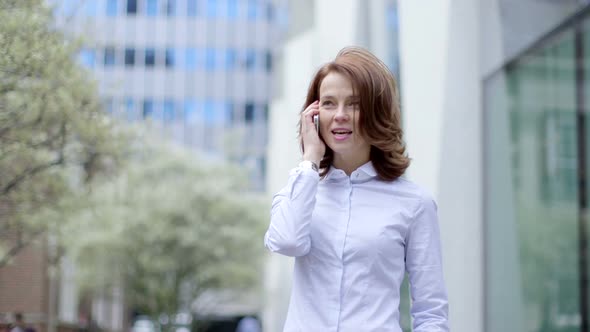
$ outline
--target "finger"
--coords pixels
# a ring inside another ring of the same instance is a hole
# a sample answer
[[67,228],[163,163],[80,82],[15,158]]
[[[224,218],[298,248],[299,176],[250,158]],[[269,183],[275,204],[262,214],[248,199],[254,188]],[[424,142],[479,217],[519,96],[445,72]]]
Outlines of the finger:
[[309,114],[311,113],[314,114],[319,111],[319,102],[317,101],[315,101],[309,105],[305,110],[304,113]]

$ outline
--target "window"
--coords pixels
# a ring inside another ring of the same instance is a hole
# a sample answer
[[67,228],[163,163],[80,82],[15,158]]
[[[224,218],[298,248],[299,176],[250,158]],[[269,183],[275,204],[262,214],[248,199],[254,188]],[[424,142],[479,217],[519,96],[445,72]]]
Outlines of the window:
[[104,66],[106,67],[110,67],[115,65],[115,51],[114,47],[106,47],[104,51]]
[[237,53],[235,49],[231,49],[231,48],[226,50],[226,54],[225,63],[227,69],[231,69],[235,68]]
[[174,120],[175,116],[175,103],[174,101],[170,99],[166,99],[164,102],[163,107],[164,107],[163,112],[163,118],[164,122],[170,122]]
[[88,0],[83,3],[83,11],[85,15],[89,17],[93,17],[97,16],[98,8],[97,0]]
[[275,9],[273,4],[269,2],[269,3],[266,4],[266,12],[267,20],[270,22],[272,22],[274,18],[274,9]]
[[234,106],[232,102],[230,101],[226,101],[225,104],[225,117],[227,126],[230,127],[235,121],[234,110]]
[[186,99],[184,103],[184,116],[187,123],[195,123],[198,118],[197,109],[197,102],[193,99]]
[[117,9],[118,3],[117,5],[117,0],[107,0],[106,7],[106,12],[107,16],[113,17],[117,15]]
[[244,118],[246,123],[252,123],[254,120],[255,107],[253,103],[249,102],[250,103],[246,103],[245,107],[245,111]]
[[154,103],[152,99],[145,99],[143,103],[142,115],[144,119],[152,117],[154,110]]
[[203,115],[205,123],[209,125],[215,125],[224,124],[226,114],[225,103],[221,101],[206,100],[204,103],[204,113]]
[[95,54],[94,50],[88,49],[82,49],[80,52],[79,56],[79,60],[82,65],[88,68],[93,68],[95,64]]
[[207,7],[206,9],[208,18],[209,17],[216,17],[217,13],[217,0],[207,0]]
[[172,68],[175,66],[176,62],[176,54],[175,50],[171,48],[167,48],[165,52],[165,66],[168,68]]
[[145,51],[145,66],[148,67],[154,67],[155,63],[155,49],[153,48],[147,48]]
[[58,14],[65,17],[69,17],[75,15],[77,10],[77,1],[73,0],[62,0],[56,8],[60,13]]
[[216,53],[215,49],[211,48],[208,48],[206,51],[206,69],[209,71],[211,71],[215,69],[216,63]]
[[191,17],[193,17],[197,16],[198,11],[197,6],[197,0],[187,0],[187,15]]
[[167,3],[166,10],[166,14],[169,16],[176,16],[177,12],[176,0],[168,0]]
[[265,56],[265,65],[267,73],[272,71],[272,55],[270,51],[266,51]]
[[114,102],[113,98],[109,97],[107,98],[105,98],[103,102],[104,104],[105,109],[108,114],[113,114],[114,110]]
[[130,121],[136,120],[135,108],[134,103],[135,105],[133,98],[129,97],[126,97],[125,100],[125,111],[127,120]]
[[215,104],[212,100],[208,100],[206,101],[205,102],[204,109],[204,113],[205,123],[210,124],[212,124],[216,122],[216,115]]
[[185,52],[185,63],[186,69],[191,70],[195,70],[197,67],[197,49],[193,48],[187,48]]
[[255,68],[256,60],[256,53],[254,49],[248,49],[246,52],[246,68],[250,70],[254,69]]
[[[583,177],[578,177],[581,164],[579,158],[586,158],[589,136],[578,131],[585,124],[577,123],[589,91],[587,81],[575,74],[585,70],[590,62],[587,31],[590,26],[572,22],[550,36],[484,81],[484,157],[490,164],[484,168],[485,184],[484,204],[485,217],[486,269],[490,275],[485,291],[495,295],[485,299],[487,331],[521,330],[526,331],[584,331],[583,320],[588,313],[580,304],[581,298],[590,295],[579,286],[587,271],[580,269],[579,261],[585,257],[578,242],[589,235],[579,229],[584,213],[580,203],[584,201],[582,191],[588,188]],[[583,94],[584,98],[576,98],[577,93]],[[503,300],[512,296],[512,302]]]
[[237,18],[238,16],[238,11],[237,0],[228,0],[227,3],[227,14],[229,18]]
[[264,104],[263,109],[263,113],[264,121],[267,122],[268,120],[269,106],[268,104]]
[[146,12],[147,16],[157,16],[158,8],[158,0],[146,0]]
[[126,11],[128,15],[133,15],[137,14],[137,0],[127,0],[127,6]]
[[258,0],[248,0],[248,5],[247,16],[249,20],[256,20],[259,14],[258,13],[259,8],[258,7],[259,5]]
[[124,60],[125,66],[130,67],[135,65],[135,49],[131,48],[127,48],[125,49]]

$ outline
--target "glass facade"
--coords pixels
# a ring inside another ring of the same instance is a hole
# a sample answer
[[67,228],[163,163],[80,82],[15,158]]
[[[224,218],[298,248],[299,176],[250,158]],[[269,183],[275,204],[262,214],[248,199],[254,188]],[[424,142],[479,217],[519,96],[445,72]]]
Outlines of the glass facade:
[[587,280],[587,199],[586,174],[590,170],[587,165],[589,140],[586,127],[588,108],[585,101],[590,99],[590,26],[587,18],[577,17],[545,38],[535,46],[486,80],[484,85],[485,205],[486,280],[485,285],[486,331],[563,332],[588,331],[588,312],[587,307],[588,291],[583,280]]
[[[56,16],[73,17],[63,28],[80,36],[88,43],[81,49],[78,61],[98,76],[102,99],[112,101],[109,113],[121,120],[134,121],[149,119],[153,128],[165,137],[204,153],[209,158],[241,163],[250,153],[257,160],[263,160],[266,153],[267,118],[261,114],[272,96],[271,73],[273,66],[272,55],[280,34],[270,13],[275,5],[271,0],[94,0],[81,1],[67,0],[55,10]],[[264,190],[265,174],[254,168],[257,163],[248,163],[248,171],[255,175],[256,181],[250,184],[250,189],[258,191]],[[248,145],[247,140],[238,137],[250,135],[253,143]],[[230,155],[228,145],[235,145]],[[230,141],[240,142],[240,147]]]
[[117,15],[117,13],[118,5],[117,0],[107,0],[106,7],[106,12],[107,16],[111,16],[112,17]]

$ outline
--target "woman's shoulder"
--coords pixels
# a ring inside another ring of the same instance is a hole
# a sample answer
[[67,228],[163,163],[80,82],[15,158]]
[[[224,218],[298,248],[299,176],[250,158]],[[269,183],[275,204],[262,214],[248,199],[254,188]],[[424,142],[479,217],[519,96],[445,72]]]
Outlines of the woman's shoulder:
[[434,201],[434,197],[430,191],[423,186],[405,177],[400,177],[390,182],[390,185],[394,193],[403,197],[406,197],[410,199],[414,199],[422,203],[427,202]]

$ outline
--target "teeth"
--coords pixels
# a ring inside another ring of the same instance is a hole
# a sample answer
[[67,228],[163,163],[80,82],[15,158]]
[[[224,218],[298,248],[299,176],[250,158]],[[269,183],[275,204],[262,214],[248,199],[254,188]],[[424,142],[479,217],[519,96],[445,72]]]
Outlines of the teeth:
[[335,134],[349,134],[352,132],[348,131],[334,131]]

